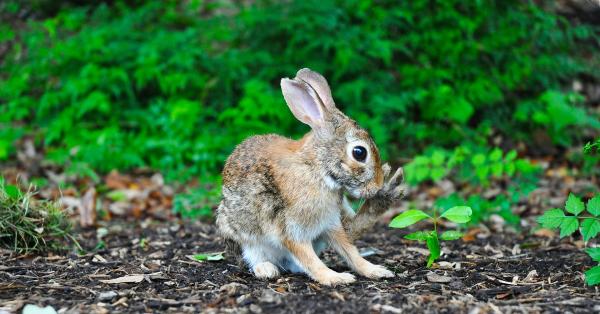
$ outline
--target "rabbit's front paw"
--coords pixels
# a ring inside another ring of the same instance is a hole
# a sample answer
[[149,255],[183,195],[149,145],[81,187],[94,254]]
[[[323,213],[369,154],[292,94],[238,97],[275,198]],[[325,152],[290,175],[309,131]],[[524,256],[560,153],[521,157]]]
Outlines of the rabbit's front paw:
[[374,279],[383,278],[390,278],[395,276],[394,273],[389,270],[383,266],[369,263],[361,268],[359,271],[360,274],[368,278]]
[[278,267],[273,264],[269,262],[263,262],[256,264],[253,269],[254,273],[257,278],[266,279],[274,278],[279,276],[280,273]]
[[[386,210],[394,203],[402,199],[404,192],[404,187],[402,186],[403,180],[403,168],[398,168],[392,176],[385,182],[383,186],[376,194],[373,198],[367,200],[371,212],[381,214]],[[387,164],[383,165],[384,176],[388,179],[391,169],[391,167]]]
[[[404,191],[403,187],[401,185],[404,180],[404,174],[402,168],[398,168],[395,172],[393,176],[385,183],[381,190],[377,193],[377,197],[384,198],[391,202],[393,202],[401,199],[403,195]],[[383,169],[386,179],[391,171],[391,168],[387,163],[383,165]]]
[[355,282],[355,278],[354,275],[347,273],[339,273],[332,270],[328,270],[321,273],[315,276],[315,278],[320,284],[329,286],[333,286],[343,284],[347,284]]

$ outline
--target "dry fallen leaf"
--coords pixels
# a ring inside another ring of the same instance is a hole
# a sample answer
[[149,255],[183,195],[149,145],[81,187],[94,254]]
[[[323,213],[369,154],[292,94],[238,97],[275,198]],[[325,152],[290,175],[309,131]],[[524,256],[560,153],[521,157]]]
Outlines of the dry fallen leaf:
[[534,234],[535,236],[542,237],[551,238],[551,239],[556,237],[556,232],[555,232],[552,230],[543,228],[535,231]]
[[476,235],[484,231],[480,228],[474,228],[469,230],[468,230],[462,238],[463,241],[466,242],[470,242],[475,240]]
[[100,282],[109,284],[130,283],[138,283],[144,280],[144,275],[142,274],[137,274],[135,275],[128,275],[108,280],[100,280]]
[[124,189],[128,187],[132,180],[130,176],[120,174],[120,173],[114,170],[113,169],[105,178],[105,182],[106,186],[110,189]]

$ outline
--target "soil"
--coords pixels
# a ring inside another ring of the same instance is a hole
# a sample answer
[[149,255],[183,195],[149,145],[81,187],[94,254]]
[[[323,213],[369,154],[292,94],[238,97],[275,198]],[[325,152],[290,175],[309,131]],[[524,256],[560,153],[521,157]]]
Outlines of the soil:
[[[222,251],[224,247],[211,223],[193,222],[168,223],[146,220],[139,222],[114,221],[99,230],[107,231],[99,242],[96,230],[80,230],[79,237],[87,254],[51,254],[36,257],[16,256],[8,251],[0,251],[0,313],[19,311],[25,304],[50,305],[60,313],[138,313],[142,312],[271,313],[427,313],[431,312],[448,313],[587,313],[600,311],[600,293],[597,288],[585,286],[583,273],[593,262],[580,250],[581,242],[567,239],[559,241],[555,235],[526,230],[494,232],[482,227],[471,230],[464,241],[443,242],[443,257],[430,269],[426,268],[426,253],[424,245],[401,238],[412,230],[396,230],[380,225],[356,244],[364,252],[374,253],[366,258],[395,271],[396,277],[388,280],[371,280],[359,277],[356,283],[337,287],[321,286],[303,275],[285,274],[278,279],[268,281],[255,279],[244,267],[237,266],[233,258],[227,256],[222,261],[198,262],[189,257],[195,254]],[[326,251],[322,259],[336,271],[350,271],[332,251]],[[105,283],[100,281],[120,278],[128,275],[137,275],[131,283]]]

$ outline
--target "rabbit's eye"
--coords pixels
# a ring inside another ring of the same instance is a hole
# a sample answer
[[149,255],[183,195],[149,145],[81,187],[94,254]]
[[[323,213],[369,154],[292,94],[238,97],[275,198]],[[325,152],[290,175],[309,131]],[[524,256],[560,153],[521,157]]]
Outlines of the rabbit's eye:
[[352,155],[354,158],[356,160],[360,162],[364,162],[367,156],[367,151],[365,147],[361,146],[355,146],[352,150]]

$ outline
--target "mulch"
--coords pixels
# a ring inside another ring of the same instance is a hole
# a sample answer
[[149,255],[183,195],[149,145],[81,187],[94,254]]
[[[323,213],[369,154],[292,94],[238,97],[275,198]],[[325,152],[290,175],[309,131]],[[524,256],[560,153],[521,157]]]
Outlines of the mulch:
[[[199,262],[190,257],[195,254],[222,251],[224,247],[210,222],[163,222],[147,219],[136,222],[113,221],[99,234],[96,229],[82,230],[78,233],[87,254],[47,254],[43,256],[18,256],[8,251],[0,251],[0,313],[18,312],[25,304],[50,305],[60,313],[129,313],[152,312],[259,313],[488,313],[554,313],[558,312],[587,313],[600,311],[600,293],[597,288],[585,286],[583,272],[593,264],[580,248],[581,241],[564,239],[531,230],[513,230],[507,227],[500,233],[483,226],[470,231],[466,241],[443,242],[443,257],[430,269],[426,268],[426,252],[423,245],[402,238],[409,230],[397,230],[381,225],[356,243],[363,252],[373,253],[367,259],[386,266],[397,274],[393,279],[377,281],[359,277],[355,284],[333,287],[322,286],[302,275],[286,274],[275,280],[258,280],[227,256],[221,261]],[[332,251],[326,251],[323,260],[336,271],[349,271],[343,262]],[[102,281],[124,278],[135,282],[123,283],[107,283]]]
[[[121,174],[113,171],[96,183],[69,177],[55,169],[41,169],[39,174],[52,182],[40,190],[38,197],[60,200],[72,220],[78,224],[75,234],[84,250],[36,255],[18,255],[11,251],[0,249],[0,314],[21,312],[25,305],[51,306],[60,313],[138,313],[142,312],[269,313],[577,313],[600,312],[600,290],[585,285],[584,272],[594,264],[583,251],[584,244],[579,234],[560,240],[555,232],[537,228],[534,218],[549,208],[562,207],[569,192],[588,197],[598,192],[599,183],[595,177],[578,176],[578,170],[559,163],[551,164],[539,159],[544,172],[536,189],[513,206],[512,211],[522,217],[518,227],[510,225],[494,214],[483,223],[468,230],[462,240],[442,243],[442,256],[430,269],[425,267],[428,252],[423,244],[403,239],[406,234],[426,227],[422,223],[407,229],[391,229],[382,223],[355,243],[371,262],[385,265],[397,275],[392,279],[374,280],[358,277],[355,284],[335,287],[322,286],[303,275],[287,274],[270,281],[256,279],[230,255],[219,261],[196,261],[192,255],[224,251],[224,246],[212,223],[178,218],[172,212],[174,195],[183,191],[165,183],[160,174],[146,173]],[[500,180],[487,187],[457,184],[449,179],[408,189],[405,201],[382,217],[382,221],[388,221],[397,213],[408,208],[431,208],[435,198],[459,191],[491,198],[505,192],[506,182]],[[29,167],[6,165],[0,169],[7,182],[27,179]],[[335,271],[350,271],[338,255],[326,250],[322,259]],[[60,181],[71,182],[67,189],[58,189]]]

